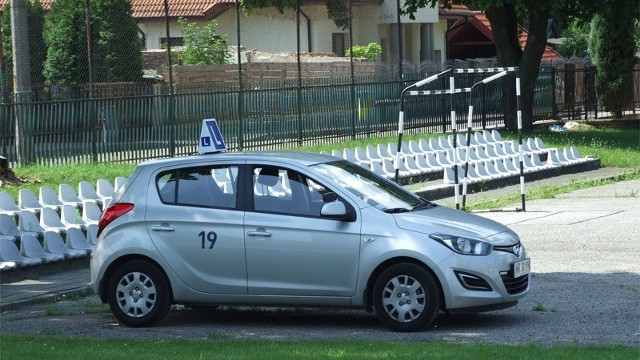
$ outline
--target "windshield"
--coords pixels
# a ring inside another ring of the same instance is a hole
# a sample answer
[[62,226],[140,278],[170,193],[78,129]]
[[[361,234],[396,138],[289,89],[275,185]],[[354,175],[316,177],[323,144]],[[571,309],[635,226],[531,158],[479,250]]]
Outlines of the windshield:
[[314,169],[332,179],[333,181],[344,189],[357,196],[370,205],[382,211],[391,213],[408,211],[420,209],[427,205],[431,206],[431,203],[406,190],[400,186],[373,173],[357,165],[347,161],[342,160],[314,165]]

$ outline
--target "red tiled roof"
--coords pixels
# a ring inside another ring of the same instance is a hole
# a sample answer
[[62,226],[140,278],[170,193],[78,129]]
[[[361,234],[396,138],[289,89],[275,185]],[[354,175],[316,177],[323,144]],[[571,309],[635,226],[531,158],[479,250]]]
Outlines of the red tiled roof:
[[[211,19],[228,9],[235,7],[236,0],[169,0],[169,17],[175,17],[200,18]],[[154,18],[164,18],[164,0],[132,0],[133,17],[137,19]]]
[[[49,10],[51,7],[51,3],[54,1],[52,0],[40,0],[40,4],[41,3],[44,10]],[[0,0],[0,11],[4,10],[5,6],[10,3],[10,0]]]
[[[218,16],[226,10],[235,8],[236,0],[168,0],[169,10],[169,16],[173,18],[179,17],[212,19]],[[131,0],[132,8],[132,16],[136,19],[145,19],[164,18],[164,0]],[[355,5],[380,4],[382,0],[356,0],[352,3]],[[303,0],[303,4],[314,5],[325,5],[325,0]],[[39,0],[45,10],[50,10],[53,0]],[[7,5],[11,0],[0,0],[0,11]]]
[[[477,11],[473,11],[473,16],[469,18],[467,25],[458,27],[451,31],[449,35],[449,39],[453,39],[462,32],[465,26],[473,26],[489,40],[495,45],[495,41],[491,29],[491,25],[485,13]],[[563,57],[550,46],[545,46],[545,49],[543,53],[543,60],[559,59]],[[520,36],[519,40],[521,48],[525,47],[528,37],[528,32],[525,28],[520,28]],[[464,20],[461,19],[456,22],[453,27],[455,27],[459,24],[463,24]]]

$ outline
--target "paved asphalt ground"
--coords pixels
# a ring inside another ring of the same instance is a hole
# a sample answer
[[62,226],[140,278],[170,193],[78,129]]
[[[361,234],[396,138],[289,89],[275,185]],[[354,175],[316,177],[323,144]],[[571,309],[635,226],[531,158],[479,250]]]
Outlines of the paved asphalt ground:
[[[174,309],[160,326],[149,329],[130,329],[119,327],[110,313],[86,313],[87,305],[69,306],[70,310],[35,320],[35,314],[45,314],[40,301],[35,300],[44,297],[63,297],[86,290],[89,274],[88,267],[1,285],[0,290],[1,307],[0,322],[1,333],[47,333],[57,326],[56,334],[104,337],[125,337],[134,336],[168,338],[196,338],[216,336],[294,340],[299,339],[355,339],[423,341],[432,339],[515,344],[619,344],[640,346],[640,260],[638,248],[640,236],[640,180],[634,180],[572,192],[553,199],[527,201],[527,212],[499,211],[478,213],[507,225],[519,234],[532,260],[532,280],[530,293],[515,307],[500,311],[465,316],[441,315],[434,328],[411,334],[391,333],[379,324],[373,315],[359,310],[319,310],[292,312],[250,312]],[[609,178],[622,173],[622,169],[603,168],[583,173],[560,176],[527,184],[528,188],[549,184],[565,183],[580,179]],[[519,192],[519,187],[513,186],[470,196],[494,196],[507,192]],[[451,197],[437,202],[450,206],[455,203]],[[86,301],[97,302],[97,297],[92,295]]]

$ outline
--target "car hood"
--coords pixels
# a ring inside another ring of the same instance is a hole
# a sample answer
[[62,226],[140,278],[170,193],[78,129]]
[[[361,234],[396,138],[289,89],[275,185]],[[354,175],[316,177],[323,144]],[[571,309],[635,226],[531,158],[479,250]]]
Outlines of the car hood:
[[461,211],[452,209],[442,206],[437,206],[425,210],[395,214],[393,215],[398,227],[407,230],[419,232],[429,235],[437,233],[468,237],[478,239],[482,239],[491,243],[495,246],[508,246],[513,245],[519,242],[518,236],[506,226],[492,220],[479,216]]

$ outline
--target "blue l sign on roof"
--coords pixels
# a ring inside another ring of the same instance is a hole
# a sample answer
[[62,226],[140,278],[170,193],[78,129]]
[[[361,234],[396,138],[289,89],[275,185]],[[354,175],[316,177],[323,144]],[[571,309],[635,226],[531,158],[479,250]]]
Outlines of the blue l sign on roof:
[[199,145],[199,153],[204,153],[221,152],[226,151],[226,146],[218,125],[216,119],[204,119],[202,123]]

